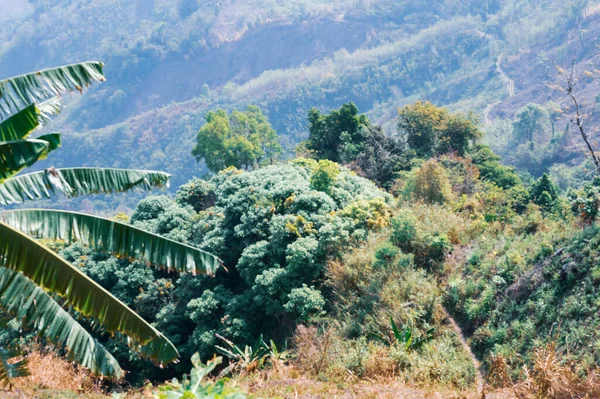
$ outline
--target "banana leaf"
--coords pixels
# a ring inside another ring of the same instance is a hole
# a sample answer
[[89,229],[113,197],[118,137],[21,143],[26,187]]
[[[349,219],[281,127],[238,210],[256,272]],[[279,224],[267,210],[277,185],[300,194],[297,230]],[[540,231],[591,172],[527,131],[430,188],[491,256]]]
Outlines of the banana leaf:
[[20,272],[42,289],[57,294],[63,298],[68,306],[72,306],[76,310],[84,317],[92,317],[109,333],[120,333],[128,337],[128,343],[134,350],[143,352],[142,347],[147,344],[151,344],[153,350],[151,359],[161,364],[172,362],[178,358],[178,352],[171,342],[158,331],[137,314],[77,268],[43,245],[24,234],[12,228],[6,224],[0,221],[0,258],[7,269]]
[[32,104],[0,123],[0,141],[4,142],[21,140],[25,138],[40,125],[38,118],[38,113],[34,104]]
[[18,361],[14,361],[15,358],[23,356],[21,352],[15,349],[11,349],[4,347],[0,347],[0,383],[6,386],[12,386],[11,379],[30,375],[27,359],[23,359]]
[[33,237],[57,240],[63,240],[68,243],[79,241],[88,246],[114,254],[118,256],[144,260],[155,267],[195,274],[215,274],[221,263],[220,258],[201,250],[140,229],[133,226],[108,219],[82,213],[47,209],[17,209],[3,212],[0,217],[5,223]]
[[103,63],[92,61],[53,68],[0,80],[0,120],[4,120],[30,104],[42,102],[69,92],[79,91],[80,92],[94,82],[101,82],[105,80],[103,73]]
[[125,375],[123,371],[114,357],[47,293],[32,281],[19,272],[0,267],[0,307],[36,330],[40,336],[67,350],[68,358],[89,369],[93,374],[120,379]]
[[100,168],[66,168],[58,169],[50,168],[46,170],[21,175],[5,180],[0,186],[0,204],[13,204],[33,200],[48,198],[60,193],[71,197],[90,194],[123,192],[136,188],[143,190],[168,186],[170,175],[163,172],[126,169]]

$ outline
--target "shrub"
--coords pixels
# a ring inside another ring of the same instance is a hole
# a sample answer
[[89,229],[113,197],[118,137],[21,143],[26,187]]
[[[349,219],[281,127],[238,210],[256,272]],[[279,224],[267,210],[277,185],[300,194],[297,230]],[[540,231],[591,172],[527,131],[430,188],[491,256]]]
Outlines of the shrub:
[[320,160],[316,169],[313,173],[310,179],[311,187],[315,190],[324,192],[330,194],[333,186],[340,172],[339,166],[337,163],[327,160]]
[[[326,262],[368,237],[370,232],[384,228],[388,224],[391,212],[386,200],[388,196],[372,183],[329,161],[314,162],[298,160],[291,163],[265,167],[251,172],[245,172],[232,168],[221,171],[206,182],[194,179],[180,189],[175,201],[165,196],[152,197],[140,202],[132,217],[132,223],[148,226],[150,230],[191,244],[216,254],[223,260],[228,272],[221,271],[214,277],[182,275],[174,276],[147,269],[143,263],[132,263],[69,247],[72,261],[86,255],[84,268],[106,288],[137,310],[143,311],[177,346],[185,359],[197,351],[204,359],[213,356],[217,333],[241,345],[255,342],[263,332],[280,344],[294,331],[296,324],[321,315],[326,307],[322,283]],[[130,379],[164,377],[164,371],[152,369],[136,360]],[[211,190],[215,205],[195,213],[191,208],[203,201]],[[185,363],[174,367],[175,372],[184,372],[189,365]],[[123,346],[119,356],[129,358],[128,350]],[[314,190],[314,184],[328,192]]]
[[558,198],[558,190],[550,178],[548,174],[544,173],[535,183],[531,188],[530,193],[531,201],[542,208],[543,211],[548,212],[552,210],[555,205]]
[[500,163],[500,157],[493,153],[493,152],[488,146],[482,145],[478,145],[473,148],[470,155],[473,161],[479,169],[481,177],[485,180],[495,183],[499,188],[507,189],[521,184],[521,180],[515,172],[513,168],[505,166]]
[[190,206],[197,212],[204,210],[213,206],[216,199],[212,185],[208,181],[198,178],[194,178],[179,188],[176,193],[175,202],[181,206]]
[[397,247],[392,244],[388,242],[384,242],[378,246],[375,250],[375,261],[374,266],[381,267],[385,267],[390,266],[400,253],[400,251]]
[[447,202],[451,199],[452,193],[448,176],[444,168],[437,161],[432,159],[424,164],[415,172],[413,187],[413,194],[415,198],[425,201],[427,203],[437,203],[442,204]]
[[391,235],[391,241],[396,245],[403,249],[406,252],[410,252],[412,241],[417,237],[417,230],[416,225],[417,221],[416,218],[412,212],[408,210],[401,210],[391,221],[392,230]]

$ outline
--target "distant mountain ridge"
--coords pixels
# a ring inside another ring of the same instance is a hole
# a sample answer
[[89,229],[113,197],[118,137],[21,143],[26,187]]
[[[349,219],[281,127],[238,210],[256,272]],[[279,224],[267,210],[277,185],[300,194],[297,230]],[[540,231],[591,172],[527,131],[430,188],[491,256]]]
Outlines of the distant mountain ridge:
[[[116,0],[62,0],[55,2],[31,1],[21,5],[11,22],[0,26],[0,70],[2,75],[89,59],[105,60],[108,81],[82,98],[72,98],[63,116],[50,128],[65,131],[64,149],[45,163],[63,165],[77,161],[86,165],[131,166],[164,169],[174,174],[174,187],[205,171],[189,153],[206,111],[220,106],[229,109],[253,103],[261,106],[289,148],[306,136],[306,113],[310,106],[328,110],[351,100],[391,132],[397,107],[423,98],[454,110],[478,112],[482,119],[509,118],[526,102],[564,101],[560,95],[547,90],[547,83],[552,81],[554,64],[565,65],[575,58],[580,65],[597,64],[599,23],[596,3],[589,1],[565,4],[557,0],[542,3],[499,0],[454,2],[450,0],[417,1],[357,0],[331,3],[317,0],[275,1],[138,0],[129,2]],[[583,82],[586,97],[594,94],[593,82]],[[83,143],[90,144],[96,151],[82,153]],[[507,87],[507,79],[514,82],[514,94]]]

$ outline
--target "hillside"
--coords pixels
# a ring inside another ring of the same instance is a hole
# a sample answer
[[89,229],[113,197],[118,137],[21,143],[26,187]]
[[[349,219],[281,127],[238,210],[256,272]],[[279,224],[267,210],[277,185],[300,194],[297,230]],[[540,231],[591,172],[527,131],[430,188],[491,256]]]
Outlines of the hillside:
[[[57,3],[31,2],[13,10],[14,17],[0,28],[0,70],[6,75],[91,58],[102,59],[106,64],[107,84],[92,90],[88,97],[71,99],[65,115],[53,126],[68,135],[63,152],[46,163],[60,165],[74,162],[164,169],[175,174],[174,186],[206,171],[188,153],[206,111],[218,107],[233,108],[258,103],[264,110],[289,149],[306,135],[306,114],[310,106],[328,110],[352,100],[376,122],[386,126],[394,120],[397,107],[422,98],[458,111],[475,111],[486,125],[499,118],[512,118],[518,109],[529,102],[563,104],[563,96],[545,87],[556,79],[553,63],[569,66],[574,57],[581,66],[593,63],[598,54],[594,39],[599,33],[599,17],[594,2],[580,2],[567,5],[558,1],[527,3],[513,1],[461,2],[458,7],[453,1],[418,2],[364,1],[323,2],[306,0],[281,4],[269,1],[235,2],[137,0],[133,2],[107,0],[96,2],[64,0]],[[582,92],[588,97],[594,95],[593,82],[583,82]],[[79,152],[84,143],[94,143],[95,153],[91,155]],[[104,156],[118,151],[123,156],[117,161]]]
[[[600,4],[590,0],[402,0],[244,0],[6,0],[0,4],[0,74],[8,76],[88,59],[102,59],[0,81],[0,296],[0,382],[8,384],[0,396],[195,399],[300,398],[394,398],[581,399],[600,398],[600,268],[597,264],[600,240],[600,154],[595,106],[600,102]],[[54,107],[56,94],[64,95],[65,109]],[[62,170],[49,166],[92,166]]]

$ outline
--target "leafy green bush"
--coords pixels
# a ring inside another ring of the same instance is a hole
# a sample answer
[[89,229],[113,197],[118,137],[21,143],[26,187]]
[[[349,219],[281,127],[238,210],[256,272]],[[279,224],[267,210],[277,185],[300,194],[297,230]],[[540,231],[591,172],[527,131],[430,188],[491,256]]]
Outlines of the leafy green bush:
[[[475,371],[472,363],[451,332],[443,322],[445,315],[440,305],[440,294],[434,276],[412,266],[412,255],[399,254],[397,248],[381,238],[372,237],[359,248],[343,255],[342,260],[328,263],[327,284],[335,294],[331,314],[335,322],[321,325],[321,333],[316,329],[300,328],[296,336],[297,364],[303,372],[322,374],[322,378],[346,378],[348,371],[360,377],[373,378],[384,375],[398,376],[410,383],[438,383],[460,388],[467,387],[474,381]],[[322,363],[323,367],[314,367]]]
[[448,202],[452,196],[452,191],[447,173],[443,166],[433,159],[431,159],[423,164],[419,169],[414,172],[409,185],[412,196],[417,200],[421,200],[427,203],[438,203],[442,204]]
[[384,242],[378,246],[375,250],[375,259],[374,266],[379,267],[387,267],[391,266],[393,262],[397,259],[401,252],[398,247],[389,242]]
[[505,166],[500,163],[500,157],[493,153],[491,149],[484,145],[476,145],[471,152],[471,156],[475,165],[479,168],[482,178],[494,183],[500,188],[507,189],[521,184],[521,180],[515,172],[513,168]]
[[[391,213],[388,203],[390,197],[370,182],[329,161],[297,160],[293,162],[246,172],[231,168],[224,170],[205,183],[195,179],[182,187],[174,200],[166,196],[150,197],[140,202],[130,219],[133,224],[215,253],[223,260],[226,268],[214,277],[183,275],[179,277],[147,269],[143,263],[114,258],[90,251],[76,244],[63,250],[68,259],[83,266],[83,270],[159,327],[175,344],[185,359],[198,351],[203,358],[210,358],[214,354],[217,334],[241,345],[253,342],[262,334],[267,334],[276,342],[281,343],[294,332],[296,324],[323,314],[327,309],[322,283],[326,262],[366,239],[372,231],[380,230],[388,225]],[[139,383],[145,378],[159,378],[160,372],[141,360],[131,356],[123,345],[117,354],[127,359],[124,364],[131,372],[130,381]],[[328,192],[316,191],[313,184],[323,168],[337,171],[337,178],[327,180]],[[212,192],[214,205],[206,209],[206,194]],[[184,363],[172,371],[182,372],[188,365]]]
[[546,212],[551,211],[554,207],[558,198],[558,189],[550,178],[548,174],[544,173],[540,179],[535,182],[530,191],[531,201],[542,208]]
[[410,210],[404,209],[399,211],[391,221],[392,232],[390,238],[393,243],[401,248],[406,252],[410,252],[413,240],[417,237],[417,230],[416,226],[417,222],[416,218]]
[[205,365],[201,363],[199,353],[193,355],[191,360],[193,367],[190,371],[189,375],[184,375],[181,382],[175,379],[165,385],[161,386],[155,394],[155,397],[159,399],[245,399],[248,397],[239,390],[234,388],[227,387],[227,380],[221,379],[215,382],[205,381],[205,379],[222,361],[221,356],[208,361]]
[[181,207],[190,206],[197,212],[201,211],[213,206],[216,199],[212,185],[208,181],[198,178],[194,178],[178,188],[176,195],[175,200]]
[[340,172],[339,166],[337,163],[327,160],[320,160],[315,171],[313,173],[310,179],[311,186],[314,190],[323,192],[327,194],[331,194],[331,190],[334,185],[337,178]]
[[446,109],[438,107],[429,102],[418,101],[414,104],[405,106],[398,111],[397,127],[399,132],[405,136],[409,147],[414,150],[419,157],[426,158],[441,154],[456,152],[460,155],[464,155],[473,140],[482,136],[482,132],[478,130],[472,119],[459,114],[450,114]]

